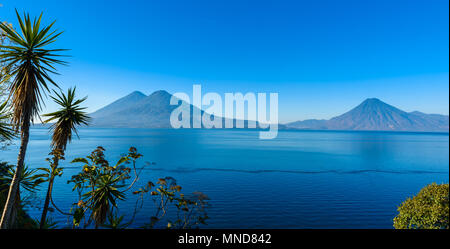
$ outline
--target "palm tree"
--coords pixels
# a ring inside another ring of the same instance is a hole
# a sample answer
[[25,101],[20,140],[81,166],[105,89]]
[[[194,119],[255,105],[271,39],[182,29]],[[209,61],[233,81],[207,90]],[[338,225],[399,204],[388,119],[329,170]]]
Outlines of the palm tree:
[[67,143],[72,140],[72,134],[75,133],[78,138],[77,130],[77,126],[82,125],[87,125],[90,118],[83,110],[87,108],[80,107],[81,103],[85,101],[87,97],[80,99],[75,99],[75,88],[69,88],[66,96],[62,91],[59,95],[55,90],[54,92],[56,96],[50,96],[60,107],[59,111],[42,115],[49,118],[44,122],[46,123],[57,121],[50,127],[53,131],[51,146],[52,146],[52,155],[54,156],[49,170],[47,169],[49,176],[49,183],[48,187],[40,224],[40,228],[43,228],[45,223],[52,191],[55,176],[62,174],[61,170],[58,166],[59,159],[61,159],[64,154]]
[[53,43],[62,32],[51,31],[54,22],[47,26],[42,28],[40,26],[42,14],[37,19],[31,20],[29,14],[24,14],[23,21],[16,9],[16,13],[20,27],[21,34],[10,26],[0,22],[0,28],[11,44],[9,45],[0,45],[0,59],[7,67],[11,69],[9,76],[1,80],[6,81],[11,79],[11,83],[9,87],[11,103],[12,113],[11,121],[16,132],[20,131],[21,145],[19,151],[16,171],[11,183],[4,209],[1,217],[0,228],[10,228],[14,223],[15,219],[14,214],[14,209],[20,200],[19,184],[23,169],[25,156],[29,138],[29,130],[30,124],[37,115],[41,109],[41,104],[43,100],[42,94],[49,91],[49,83],[57,87],[57,84],[50,78],[49,73],[56,73],[55,64],[65,64],[65,62],[58,59],[56,53],[64,49],[45,49],[46,46]]

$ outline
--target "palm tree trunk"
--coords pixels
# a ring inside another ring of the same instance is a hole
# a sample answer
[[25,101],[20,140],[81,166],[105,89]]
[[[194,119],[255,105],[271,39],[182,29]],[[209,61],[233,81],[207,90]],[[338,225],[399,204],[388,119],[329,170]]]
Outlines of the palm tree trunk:
[[[49,205],[51,197],[53,185],[55,177],[54,175],[51,175],[49,181],[46,197],[44,204],[43,211],[41,217],[40,225],[40,229],[43,229],[45,223]],[[54,160],[59,160],[57,159],[56,159]],[[52,171],[51,174],[53,173]]]
[[15,221],[15,217],[11,216],[17,214],[16,210],[13,213],[13,209],[17,207],[16,202],[18,203],[20,201],[18,195],[22,173],[24,166],[24,161],[26,153],[27,146],[29,141],[29,137],[30,119],[26,118],[23,123],[21,129],[22,133],[21,140],[21,144],[18,157],[17,167],[10,186],[7,199],[5,204],[0,223],[0,229],[7,229],[13,227],[14,224],[10,223]]
[[[53,185],[55,177],[54,172],[58,167],[59,163],[59,155],[60,157],[59,153],[58,155],[53,157],[53,163],[54,163],[53,167],[51,167],[49,183],[47,191],[46,198],[44,204],[43,211],[41,217],[40,225],[40,229],[43,229],[44,223],[45,225],[46,218],[48,211],[49,204],[52,197],[52,193]],[[57,146],[57,149],[63,151],[62,148],[62,146]]]
[[9,222],[10,226],[9,228],[13,228],[11,229],[17,228],[16,220],[18,211],[20,207],[20,206],[19,202],[17,200],[20,200],[20,191],[17,192],[16,200],[16,201],[12,210],[12,212],[11,217]]

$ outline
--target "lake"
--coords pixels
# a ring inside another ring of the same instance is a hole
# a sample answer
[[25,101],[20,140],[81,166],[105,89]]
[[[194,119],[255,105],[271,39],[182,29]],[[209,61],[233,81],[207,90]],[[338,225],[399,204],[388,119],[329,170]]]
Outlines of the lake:
[[[99,145],[103,146],[108,159],[115,161],[133,145],[144,156],[140,163],[153,162],[157,164],[147,166],[140,177],[139,185],[166,176],[174,177],[184,193],[200,191],[211,197],[207,228],[393,228],[392,223],[398,205],[408,197],[416,194],[421,188],[430,183],[449,183],[449,135],[436,133],[358,132],[311,131],[279,131],[278,138],[271,140],[258,140],[258,130],[212,130],[124,129],[81,128],[79,132],[80,140],[74,139],[67,149],[63,176],[56,179],[53,197],[58,206],[68,211],[72,203],[76,202],[76,194],[72,192],[72,185],[66,183],[70,176],[80,171],[80,165],[68,163],[74,158],[87,155]],[[47,129],[33,127],[27,153],[26,164],[33,168],[49,166],[45,160],[49,151],[50,137]],[[153,202],[147,200],[143,209],[139,212],[134,226],[138,227],[148,222],[154,208]],[[16,143],[0,153],[0,161],[16,162],[18,147]],[[119,204],[122,212],[132,212],[135,200],[131,193],[129,199]],[[67,218],[55,212],[49,215],[62,227],[66,225]],[[40,217],[40,210],[31,207],[29,214],[36,218]],[[42,206],[44,190],[37,194]]]

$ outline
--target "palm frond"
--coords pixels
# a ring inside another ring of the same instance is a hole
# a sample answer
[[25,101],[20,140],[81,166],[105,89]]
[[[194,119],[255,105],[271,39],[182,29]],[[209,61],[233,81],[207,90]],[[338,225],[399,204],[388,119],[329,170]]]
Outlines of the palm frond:
[[[31,192],[35,192],[39,189],[39,185],[44,182],[45,182],[45,178],[44,174],[38,174],[38,169],[31,169],[27,166],[25,166],[22,172],[22,174],[20,178],[20,185],[23,189],[28,191]],[[7,173],[4,175],[0,176],[0,181],[2,182],[11,183],[12,180],[15,174],[15,167],[11,166],[10,168],[9,166]]]
[[75,92],[76,88],[69,88],[66,95],[62,91],[58,92],[54,91],[54,95],[50,96],[60,107],[57,111],[51,113],[45,114],[42,116],[49,118],[43,122],[48,123],[55,121],[51,128],[53,132],[52,139],[52,147],[61,149],[65,150],[67,143],[71,141],[73,132],[77,135],[77,127],[83,125],[88,125],[90,118],[83,110],[87,108],[81,107],[80,104],[84,102],[88,98],[86,97],[79,99],[75,99]]
[[42,105],[43,97],[49,90],[49,85],[58,86],[50,76],[50,74],[57,74],[54,64],[66,65],[64,61],[56,59],[62,55],[56,54],[64,49],[45,49],[44,47],[56,41],[61,32],[51,31],[55,22],[45,27],[41,27],[42,14],[37,18],[32,21],[29,15],[24,13],[22,18],[16,10],[16,14],[19,22],[20,33],[11,26],[5,23],[0,23],[0,28],[4,36],[12,43],[8,45],[0,45],[0,60],[6,67],[11,69],[10,76],[1,81],[12,79],[9,88],[13,113],[11,119],[14,128],[17,132],[24,122],[33,121],[33,117],[37,117]]
[[7,102],[2,103],[4,104],[0,104],[0,141],[11,140],[17,135],[11,127],[11,124],[9,123],[11,115],[12,114],[8,113],[7,106]]

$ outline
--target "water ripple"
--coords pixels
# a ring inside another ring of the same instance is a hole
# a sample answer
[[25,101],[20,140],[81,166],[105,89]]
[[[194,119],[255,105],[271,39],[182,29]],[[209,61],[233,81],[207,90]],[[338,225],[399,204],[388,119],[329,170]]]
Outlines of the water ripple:
[[145,168],[145,170],[163,171],[167,172],[180,173],[195,173],[203,171],[222,172],[228,172],[249,173],[253,174],[268,173],[281,173],[304,174],[326,174],[330,173],[339,174],[351,174],[374,173],[378,173],[401,174],[448,174],[448,172],[438,171],[414,170],[401,170],[403,171],[392,170],[364,169],[360,170],[351,170],[347,171],[343,170],[324,170],[314,171],[292,170],[266,169],[254,170],[237,169],[215,168],[177,168],[173,169],[163,168]]

